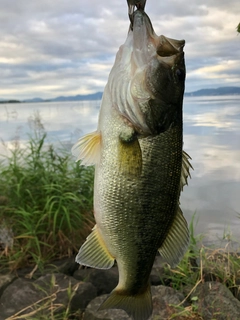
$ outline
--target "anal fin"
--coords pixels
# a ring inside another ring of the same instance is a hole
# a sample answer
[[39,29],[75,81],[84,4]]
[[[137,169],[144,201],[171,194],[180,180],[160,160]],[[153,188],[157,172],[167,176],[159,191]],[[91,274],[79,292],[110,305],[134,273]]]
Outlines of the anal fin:
[[100,269],[108,269],[112,267],[114,263],[114,259],[110,253],[108,251],[98,231],[96,226],[95,226],[92,231],[91,233],[87,238],[85,242],[80,249],[78,254],[76,257],[76,262],[82,265]]
[[162,245],[158,250],[161,256],[163,256],[167,262],[172,267],[176,266],[180,261],[185,253],[188,247],[189,241],[189,232],[187,223],[185,219],[179,206],[178,206],[176,215],[172,225],[169,231],[167,236]]
[[81,137],[78,141],[72,148],[72,154],[77,157],[77,161],[82,160],[81,164],[86,166],[93,165],[99,162],[101,149],[101,136],[100,132],[95,131],[97,132],[90,133]]

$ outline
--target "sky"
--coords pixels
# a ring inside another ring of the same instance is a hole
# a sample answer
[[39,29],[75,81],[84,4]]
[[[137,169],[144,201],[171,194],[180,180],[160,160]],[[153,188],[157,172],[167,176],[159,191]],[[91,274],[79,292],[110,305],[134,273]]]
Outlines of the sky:
[[[25,99],[37,97],[48,99],[63,95],[91,94],[103,90],[105,86],[119,46],[124,43],[129,27],[129,23],[126,0],[53,0],[0,0],[0,99]],[[151,19],[156,34],[178,39],[186,39],[185,56],[187,72],[186,85],[186,92],[190,92],[204,88],[215,88],[223,86],[240,86],[240,36],[235,29],[240,21],[240,7],[239,0],[210,0],[206,1],[190,0],[171,0],[167,1],[155,0],[147,0],[145,10]]]

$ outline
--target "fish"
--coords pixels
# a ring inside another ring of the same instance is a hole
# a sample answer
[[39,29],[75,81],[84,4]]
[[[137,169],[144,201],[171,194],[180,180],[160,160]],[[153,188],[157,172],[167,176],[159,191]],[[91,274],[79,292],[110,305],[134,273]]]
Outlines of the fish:
[[159,253],[171,267],[176,266],[182,258],[189,244],[189,232],[187,223],[180,208],[180,194],[190,175],[190,157],[183,149],[183,118],[182,114],[185,79],[186,74],[183,48],[186,41],[172,39],[155,33],[150,19],[144,10],[137,9],[132,14],[130,27],[124,44],[119,48],[102,97],[97,130],[84,136],[73,146],[72,151],[82,165],[95,165],[94,192],[94,215],[96,224],[77,254],[76,260],[79,264],[100,269],[110,269],[116,262],[119,270],[119,283],[98,310],[111,308],[122,309],[134,320],[147,320],[151,315],[153,309],[149,277],[156,255]]

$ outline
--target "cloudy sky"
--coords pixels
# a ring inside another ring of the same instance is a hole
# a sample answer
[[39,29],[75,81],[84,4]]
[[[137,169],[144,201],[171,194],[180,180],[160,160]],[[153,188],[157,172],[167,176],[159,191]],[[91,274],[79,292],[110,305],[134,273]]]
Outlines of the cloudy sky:
[[[8,99],[12,98],[23,99],[36,97],[51,98],[61,95],[85,94],[103,91],[118,48],[125,40],[129,24],[126,0],[53,0],[0,0],[0,99]],[[240,7],[239,0],[207,0],[203,1],[191,0],[171,0],[167,1],[153,0],[147,0],[146,10],[152,21],[156,33],[173,38],[186,40],[185,50],[187,71],[186,90],[188,92],[208,87],[213,88],[221,86],[240,86],[240,35],[235,31],[240,19]]]

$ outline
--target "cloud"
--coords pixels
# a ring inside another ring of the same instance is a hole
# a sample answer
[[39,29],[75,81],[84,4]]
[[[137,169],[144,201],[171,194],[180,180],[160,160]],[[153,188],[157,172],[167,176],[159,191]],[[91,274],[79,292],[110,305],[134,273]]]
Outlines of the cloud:
[[[2,0],[0,6],[0,35],[1,39],[0,56],[0,98],[30,98],[36,95],[46,98],[54,97],[61,94],[83,94],[103,90],[119,46],[125,41],[129,25],[126,1],[112,0],[109,6],[109,1],[81,0],[51,2],[46,0],[39,1],[21,0]],[[186,90],[190,91],[210,86],[239,85],[240,73],[238,66],[240,62],[239,51],[239,43],[240,39],[237,35],[236,27],[239,22],[240,5],[237,0],[224,1],[212,0],[201,4],[196,0],[189,2],[172,0],[165,2],[147,0],[146,10],[152,21],[156,33],[179,39],[183,37],[186,41],[185,51],[188,74],[186,84]]]

